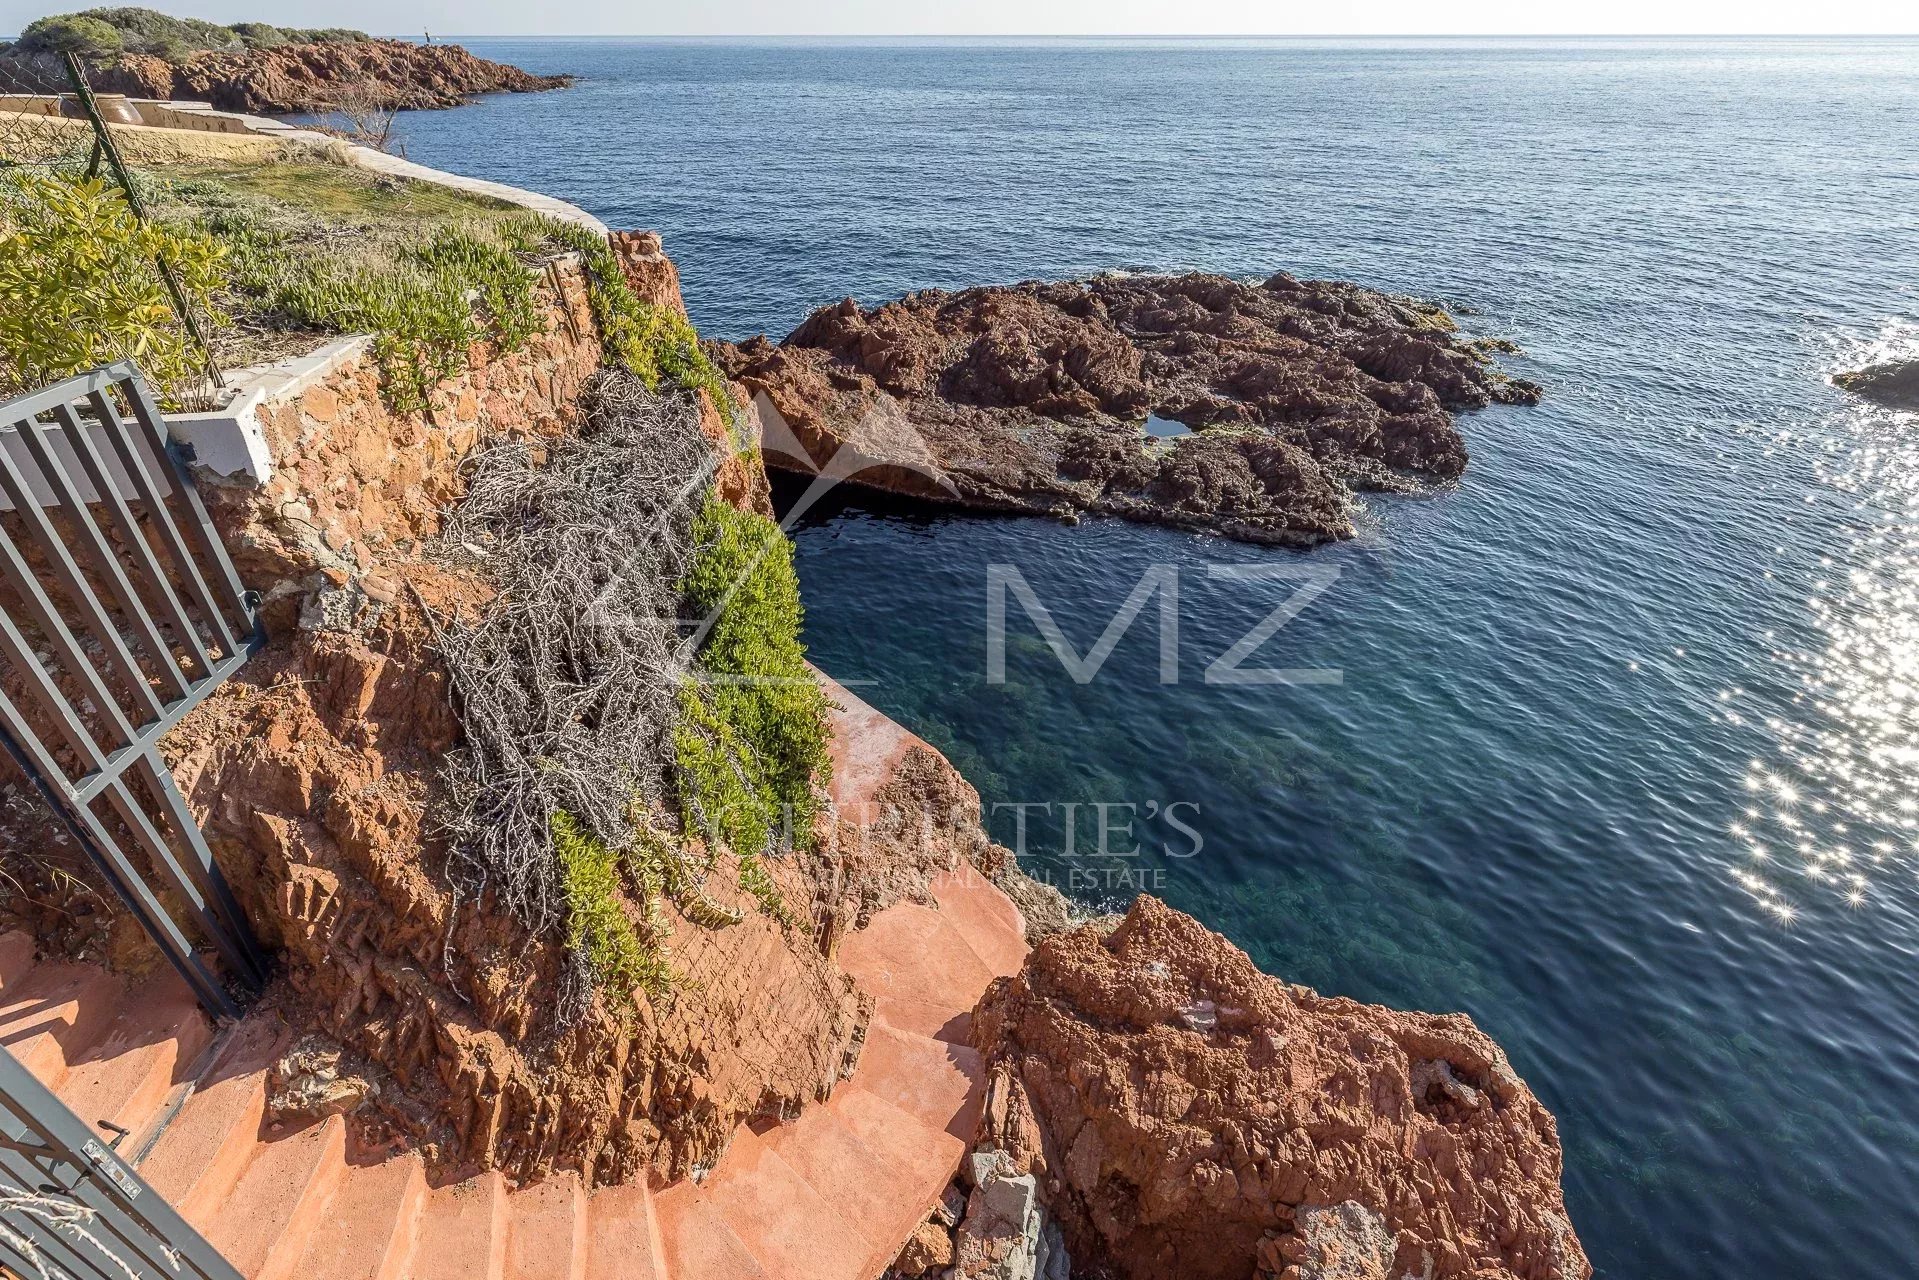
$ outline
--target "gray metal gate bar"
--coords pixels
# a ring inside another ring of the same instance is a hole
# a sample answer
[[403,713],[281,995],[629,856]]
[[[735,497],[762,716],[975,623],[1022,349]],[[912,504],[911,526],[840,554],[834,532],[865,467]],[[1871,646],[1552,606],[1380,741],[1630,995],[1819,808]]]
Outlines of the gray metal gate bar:
[[[143,380],[134,375],[124,382],[135,421],[139,424],[147,450],[170,469],[179,498],[191,517],[184,530],[187,536],[212,565],[229,606],[235,607],[244,626],[236,636],[255,630],[254,609],[226,551],[217,536],[184,462],[169,448],[163,420]],[[178,556],[191,584],[204,597],[202,606],[223,623],[226,619],[183,545],[178,545],[181,528],[170,520],[163,522],[163,532],[176,541]],[[138,483],[146,477],[145,464],[131,455],[132,440],[119,432],[112,434],[116,447],[128,450],[122,455]],[[158,502],[157,492],[147,501]]]
[[[142,601],[136,597],[133,584],[68,475],[54,456],[40,430],[22,432],[30,454],[51,486],[60,505],[72,513],[71,522],[96,580],[102,580],[145,651],[149,664],[170,691],[170,698],[185,697],[188,687],[179,665]],[[62,406],[54,412],[57,418],[72,417],[72,406]]]
[[[212,667],[210,656],[146,538],[140,534],[131,512],[71,405],[63,404],[54,409],[70,447],[80,461],[90,484],[105,506],[124,545],[134,554],[143,581],[160,595],[171,628],[204,673]],[[92,398],[96,415],[103,417],[112,410],[96,392]]]
[[[79,614],[81,625],[104,650],[109,666],[136,704],[136,710],[148,716],[158,716],[162,706],[122,637],[82,574],[72,555],[32,493],[7,450],[0,448],[0,491],[4,491],[27,527],[29,546],[45,557],[55,580]],[[29,422],[26,429],[37,433],[37,424]]]
[[[140,1280],[242,1280],[237,1270],[117,1155],[108,1141],[68,1108],[5,1050],[0,1048],[0,1185],[13,1191],[39,1195],[86,1212],[85,1237],[70,1229],[64,1231],[17,1209],[0,1211],[0,1221],[39,1250],[47,1261],[79,1280],[125,1280],[128,1269]],[[38,1275],[33,1263],[21,1250],[0,1243],[0,1259],[26,1278]]]
[[[0,662],[16,679],[0,692],[0,739],[128,909],[133,912],[206,1007],[220,1016],[238,1013],[222,979],[200,957],[186,929],[167,912],[155,887],[174,895],[191,925],[218,952],[230,978],[254,992],[265,982],[266,961],[197,824],[157,750],[161,737],[241,666],[264,641],[251,598],[243,589],[183,463],[167,445],[164,422],[133,365],[123,362],[0,405],[0,489],[16,513],[13,529],[0,522],[0,586],[49,649],[57,675],[8,611],[0,609]],[[157,883],[152,886],[121,841],[129,839]],[[6,434],[21,435],[24,459],[9,449]],[[35,565],[43,565],[59,594],[41,581]],[[83,413],[107,439],[101,450]],[[53,447],[56,431],[72,457]],[[108,453],[124,475],[110,473]]]

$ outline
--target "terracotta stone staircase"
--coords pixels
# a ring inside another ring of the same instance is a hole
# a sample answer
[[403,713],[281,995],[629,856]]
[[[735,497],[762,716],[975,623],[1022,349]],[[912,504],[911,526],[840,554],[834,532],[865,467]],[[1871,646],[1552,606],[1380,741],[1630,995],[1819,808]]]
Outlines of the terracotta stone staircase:
[[91,964],[35,963],[33,941],[20,932],[0,936],[0,1040],[80,1116],[115,1134],[144,1177],[249,1278],[274,1280],[872,1280],[888,1262],[955,1172],[979,1112],[982,1074],[977,1054],[964,1042],[968,1011],[993,975],[1014,969],[1025,952],[1017,910],[996,888],[966,871],[935,883],[937,909],[904,902],[882,912],[841,946],[842,964],[876,1000],[876,1014],[854,1076],[795,1121],[758,1132],[744,1126],[705,1183],[586,1189],[570,1174],[515,1192],[494,1174],[431,1190],[415,1154],[368,1165],[349,1163],[341,1118],[283,1134],[265,1128],[266,1069],[284,1048],[281,1029],[259,1018],[243,1021],[220,1044],[183,984],[170,973],[131,987]]
[[[364,1165],[350,1162],[340,1117],[294,1132],[269,1132],[265,1122],[266,1069],[284,1048],[281,1029],[259,1017],[241,1022],[219,1041],[182,983],[170,973],[131,987],[91,964],[37,963],[31,937],[0,934],[0,1041],[86,1121],[126,1134],[118,1148],[245,1276],[265,1280],[870,1280],[881,1272],[955,1172],[978,1117],[984,1078],[977,1053],[965,1044],[968,1014],[992,976],[1015,971],[1026,953],[1019,911],[995,886],[964,868],[932,885],[936,907],[896,903],[842,943],[840,962],[877,1004],[856,1074],[793,1122],[759,1131],[744,1126],[705,1183],[585,1189],[575,1174],[512,1192],[496,1173],[433,1189],[416,1154]],[[854,737],[860,750],[843,753],[839,800],[854,804],[875,792],[912,739],[885,721]]]

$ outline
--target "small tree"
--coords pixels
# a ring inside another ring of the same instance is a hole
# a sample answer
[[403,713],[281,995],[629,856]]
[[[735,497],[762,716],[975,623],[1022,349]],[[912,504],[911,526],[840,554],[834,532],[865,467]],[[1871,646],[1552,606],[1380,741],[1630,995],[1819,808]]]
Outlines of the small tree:
[[213,293],[224,285],[224,249],[201,233],[137,221],[121,194],[102,180],[21,169],[0,177],[0,378],[10,392],[27,389],[121,358],[133,359],[169,399],[177,400],[200,380],[201,357],[183,322],[175,313],[155,265],[157,258],[171,264],[191,304],[216,323],[223,319],[212,306]]
[[120,31],[108,23],[97,18],[76,14],[40,18],[25,28],[18,43],[24,52],[72,53],[82,58],[99,59],[115,56],[124,51],[124,39]]
[[330,121],[327,130],[352,142],[384,152],[392,152],[395,147],[393,132],[397,115],[402,105],[391,87],[376,80],[366,79],[342,84],[325,99],[316,104],[316,109],[326,114]]

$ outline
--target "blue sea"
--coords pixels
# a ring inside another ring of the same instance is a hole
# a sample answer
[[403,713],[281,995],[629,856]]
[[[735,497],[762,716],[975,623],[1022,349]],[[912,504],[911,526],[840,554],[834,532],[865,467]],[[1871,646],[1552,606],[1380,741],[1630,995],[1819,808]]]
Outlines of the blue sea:
[[[583,77],[574,89],[404,117],[412,158],[561,195],[619,226],[661,230],[704,333],[780,335],[823,302],[1110,269],[1330,276],[1438,299],[1527,351],[1509,366],[1548,388],[1539,408],[1495,408],[1463,419],[1473,461],[1461,484],[1426,496],[1367,499],[1356,541],[1303,553],[1240,546],[1136,525],[961,517],[839,494],[795,529],[814,658],[948,753],[995,809],[994,833],[1080,899],[1108,906],[1148,888],[1228,935],[1270,972],[1337,994],[1476,1017],[1560,1119],[1570,1212],[1603,1277],[1902,1277],[1919,1273],[1919,421],[1848,401],[1828,374],[1919,345],[1919,40],[471,42],[484,55]],[[997,677],[987,623],[989,577],[1019,577],[1082,656],[1147,573],[1178,580],[1178,670],[1164,683],[1154,603],[1084,683],[1068,672],[1013,593]],[[1288,600],[1298,612],[1242,663],[1221,656]],[[1240,683],[1226,667],[1318,672],[1283,683]]]

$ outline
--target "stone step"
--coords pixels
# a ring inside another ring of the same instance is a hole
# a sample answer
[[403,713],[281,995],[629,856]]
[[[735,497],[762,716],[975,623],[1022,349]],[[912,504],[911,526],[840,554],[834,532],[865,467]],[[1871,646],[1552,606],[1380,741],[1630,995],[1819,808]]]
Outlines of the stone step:
[[310,1243],[311,1232],[323,1225],[333,1194],[345,1172],[343,1119],[334,1116],[298,1132],[260,1144],[231,1193],[214,1209],[201,1229],[210,1243],[250,1280],[292,1280],[298,1261]]
[[942,913],[947,917],[990,971],[997,975],[1013,974],[1023,965],[1029,949],[1024,938],[1024,921],[1014,902],[969,864],[936,879],[929,887]]
[[420,1218],[418,1238],[406,1274],[407,1280],[503,1280],[508,1232],[508,1197],[503,1177],[495,1171],[430,1191]]
[[643,1183],[600,1187],[590,1195],[587,1212],[586,1280],[669,1280],[650,1192]]
[[875,1018],[870,1028],[853,1083],[890,1103],[932,1128],[939,1128],[963,1142],[972,1140],[983,1103],[984,1066],[976,1050],[894,1028]]
[[838,1188],[828,1184],[833,1200],[812,1185],[751,1130],[742,1128],[706,1185],[705,1194],[718,1215],[768,1274],[783,1280],[871,1280],[864,1270],[874,1249],[837,1210]]
[[38,965],[0,997],[0,1043],[45,1085],[58,1094],[72,1062],[77,1061],[105,1032],[118,1013],[125,988],[105,970],[87,964],[49,963]]
[[117,1014],[97,1042],[71,1066],[58,1091],[62,1100],[83,1120],[107,1136],[116,1132],[101,1122],[111,1122],[131,1140],[142,1135],[213,1038],[213,1028],[184,981],[170,971],[153,978],[126,995]]
[[[915,1150],[892,1148],[908,1161],[898,1165],[861,1140],[847,1121],[830,1106],[808,1107],[797,1120],[762,1134],[760,1140],[812,1187],[828,1198],[866,1247],[866,1275],[875,1275],[894,1258],[902,1241],[924,1217],[928,1204],[923,1192],[933,1178]],[[917,1146],[922,1149],[934,1147],[936,1134],[900,1112],[885,1122],[903,1131],[897,1137],[914,1144],[913,1130],[918,1129]],[[937,1175],[936,1190],[944,1185],[945,1175]],[[853,1092],[853,1085],[844,1085],[839,1092]],[[874,1107],[887,1106],[874,1097]]]
[[423,1162],[417,1154],[411,1153],[371,1166],[348,1166],[320,1223],[290,1274],[296,1280],[405,1280],[407,1263],[412,1253],[428,1191]]
[[902,901],[877,914],[866,928],[845,938],[838,952],[839,963],[861,988],[875,998],[877,1011],[893,1024],[923,1035],[963,1041],[965,1027],[955,1021],[966,1017],[996,974],[973,950],[955,926],[941,911]]
[[504,1280],[585,1280],[587,1218],[584,1189],[578,1172],[566,1171],[510,1195],[508,1202],[507,1239]]
[[671,1280],[790,1280],[786,1277],[767,1271],[735,1234],[701,1187],[687,1179],[662,1190],[654,1198],[656,1219]]
[[901,1172],[899,1181],[889,1188],[888,1199],[897,1204],[916,1203],[918,1208],[912,1219],[901,1226],[881,1261],[887,1264],[928,1207],[935,1203],[960,1167],[968,1143],[943,1129],[932,1127],[868,1090],[849,1082],[837,1090],[825,1109],[863,1146]]
[[266,1070],[278,1055],[284,1036],[278,1027],[262,1019],[247,1019],[237,1027],[232,1038],[166,1128],[138,1160],[139,1174],[190,1221],[201,1228],[238,1182],[259,1145],[266,1100]]

